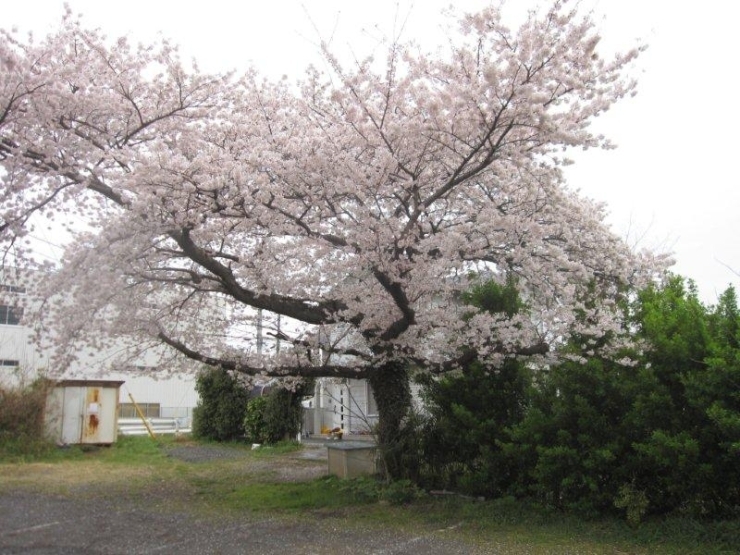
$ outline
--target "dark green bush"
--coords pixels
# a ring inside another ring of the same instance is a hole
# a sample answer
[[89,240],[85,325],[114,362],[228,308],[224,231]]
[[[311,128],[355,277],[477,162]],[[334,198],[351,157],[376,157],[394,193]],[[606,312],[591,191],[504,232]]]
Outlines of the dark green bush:
[[[477,496],[496,497],[505,493],[517,480],[518,468],[516,462],[502,446],[508,440],[508,429],[523,419],[527,405],[531,378],[530,372],[519,360],[507,359],[499,368],[489,367],[475,360],[464,366],[459,374],[435,378],[422,375],[423,395],[428,417],[420,434],[423,483],[428,487],[449,488]],[[489,281],[478,284],[463,296],[463,301],[491,313],[511,317],[524,308],[513,280],[508,280],[504,285]]]
[[267,402],[267,396],[260,396],[249,399],[246,408],[246,414],[244,418],[244,426],[246,437],[249,442],[260,444],[264,443],[268,443],[264,413]]
[[[474,363],[464,368],[459,376],[425,382],[430,419],[423,435],[423,484],[483,495],[531,497],[546,505],[592,515],[620,511],[633,526],[649,515],[673,513],[701,519],[738,518],[740,511],[740,310],[734,288],[722,293],[716,306],[702,305],[694,287],[678,277],[670,277],[662,287],[650,287],[636,295],[631,304],[621,303],[628,321],[623,333],[631,335],[641,350],[624,350],[615,357],[598,356],[597,352],[611,338],[574,336],[564,348],[586,362],[567,362],[528,373],[513,360],[496,372]],[[505,296],[498,285],[476,290],[478,304],[507,312],[520,307],[510,292]],[[626,354],[635,364],[613,362]],[[486,301],[483,292],[492,297],[493,302]]]
[[305,387],[300,385],[295,391],[280,388],[274,389],[265,395],[250,399],[247,405],[244,420],[244,427],[248,440],[254,443],[274,444],[286,440],[294,439],[301,430],[302,418],[302,412],[301,401]]
[[0,434],[9,437],[42,437],[44,433],[44,413],[46,398],[49,388],[49,383],[45,380],[37,380],[29,386],[20,388],[6,388],[0,387]]
[[196,381],[196,389],[200,397],[198,404],[194,410],[193,417],[193,434],[197,437],[219,441],[230,441],[242,438],[245,434],[244,425],[244,417],[249,396],[248,388],[233,375],[225,370],[218,368],[209,368],[199,374]]
[[508,439],[508,430],[523,418],[527,402],[527,391],[530,383],[529,372],[517,361],[509,360],[499,369],[492,369],[475,362],[466,367],[459,376],[449,376],[439,379],[423,379],[423,394],[428,414],[428,418],[422,432],[418,436],[422,444],[425,486],[452,489],[476,496],[496,497],[505,493],[516,479],[519,471],[516,462],[502,446]]
[[677,512],[699,518],[733,517],[740,514],[740,469],[737,464],[740,444],[740,351],[738,345],[740,318],[733,289],[724,292],[717,307],[706,307],[698,300],[695,288],[674,276],[662,288],[652,287],[641,292],[632,308],[632,326],[636,337],[645,346],[644,353],[631,353],[636,365],[625,366],[593,356],[585,363],[564,363],[541,375],[527,418],[513,430],[510,450],[517,455],[529,478],[522,489],[555,506],[601,513],[620,508],[634,525],[643,515]]
[[267,396],[267,400],[264,410],[265,433],[267,437],[267,443],[276,443],[285,440],[294,439],[301,430],[302,418],[302,408],[300,403],[302,396],[302,390],[295,391],[279,388],[270,392]]
[[720,296],[716,306],[706,307],[699,300],[696,288],[679,277],[672,277],[663,288],[650,288],[641,292],[637,310],[638,335],[649,345],[642,362],[654,381],[653,387],[637,392],[631,424],[641,430],[643,436],[635,443],[638,483],[647,494],[652,510],[662,512],[677,510],[694,517],[740,515],[740,387],[740,312],[735,291],[731,286]]
[[576,362],[562,364],[539,376],[538,386],[532,393],[532,404],[524,419],[511,430],[511,438],[506,450],[516,460],[521,471],[515,492],[520,495],[534,495],[541,501],[552,506],[593,514],[613,510],[616,497],[621,487],[630,482],[635,471],[631,443],[639,437],[626,419],[631,407],[635,389],[640,380],[638,369],[620,366],[594,358],[583,364]]
[[51,384],[46,380],[41,379],[34,382],[29,386],[16,388],[0,387],[0,458],[22,458],[40,456],[54,448],[54,443],[47,439],[44,422],[46,398]]

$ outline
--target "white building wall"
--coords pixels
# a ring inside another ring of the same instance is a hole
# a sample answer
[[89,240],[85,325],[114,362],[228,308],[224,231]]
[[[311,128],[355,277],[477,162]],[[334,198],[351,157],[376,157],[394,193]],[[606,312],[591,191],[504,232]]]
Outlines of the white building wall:
[[119,403],[131,403],[129,394],[139,403],[156,403],[163,409],[163,416],[174,416],[189,415],[198,402],[198,396],[195,390],[195,374],[169,374],[166,367],[162,367],[166,360],[162,353],[152,349],[145,351],[140,357],[127,363],[125,368],[116,367],[117,356],[125,345],[97,351],[89,350],[79,353],[78,359],[64,369],[50,367],[50,356],[31,342],[34,322],[27,321],[33,311],[28,309],[34,301],[32,295],[8,291],[19,289],[15,285],[6,281],[0,272],[0,306],[6,307],[26,304],[23,320],[18,324],[0,323],[0,387],[15,387],[28,385],[37,378],[43,376],[56,380],[65,379],[92,379],[125,381],[119,392]]
[[[348,434],[364,434],[371,433],[378,420],[377,407],[368,381],[364,379],[342,379],[325,378],[317,380],[314,398],[306,406],[314,410],[313,415],[313,431],[318,434],[322,430],[339,428]],[[413,408],[417,411],[424,412],[420,385],[413,383],[410,386]]]
[[368,434],[377,422],[377,414],[373,403],[368,403],[370,387],[366,380],[347,379],[341,380],[327,378],[317,380],[315,395],[309,406],[315,408],[314,417],[314,428],[316,432],[338,428],[348,434]]
[[[33,347],[29,342],[31,331],[28,327],[13,325],[0,325],[0,367],[0,385],[7,386],[31,383],[39,374],[45,374],[48,367],[48,360]],[[17,365],[10,364],[17,360]]]
[[111,372],[108,379],[125,381],[120,391],[119,402],[124,403],[131,403],[131,397],[139,404],[157,403],[161,406],[161,417],[190,416],[189,412],[198,404],[198,396],[195,390],[195,377],[185,377],[175,376],[159,379],[133,373]]

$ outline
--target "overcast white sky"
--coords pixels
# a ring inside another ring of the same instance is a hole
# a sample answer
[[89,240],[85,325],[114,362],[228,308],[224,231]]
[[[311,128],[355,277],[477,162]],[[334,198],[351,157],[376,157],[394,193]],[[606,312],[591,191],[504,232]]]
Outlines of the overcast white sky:
[[[726,0],[581,0],[581,10],[593,9],[606,49],[627,49],[640,38],[650,46],[638,64],[639,95],[623,102],[596,122],[596,128],[617,143],[618,150],[577,153],[575,165],[568,169],[569,184],[588,196],[607,203],[615,232],[642,246],[672,251],[676,260],[674,271],[696,280],[703,299],[710,303],[731,283],[740,286],[740,278],[727,267],[740,273],[740,190],[736,169],[740,127],[736,78],[740,40],[735,28],[740,17],[740,3]],[[67,0],[74,13],[82,13],[87,24],[102,28],[110,37],[127,34],[146,43],[160,34],[179,44],[186,57],[194,57],[206,71],[242,70],[253,64],[266,76],[298,78],[309,63],[320,63],[315,46],[317,36],[332,37],[335,48],[364,54],[377,45],[379,37],[396,35],[405,20],[401,36],[431,47],[443,39],[441,11],[450,4],[448,0],[274,0],[259,2],[220,0],[197,2],[184,0]],[[2,3],[0,28],[14,27],[43,35],[57,26],[63,12],[64,0],[27,0]],[[538,4],[535,0],[509,0],[508,9],[513,17]],[[489,0],[456,0],[456,9],[471,11],[489,5]]]

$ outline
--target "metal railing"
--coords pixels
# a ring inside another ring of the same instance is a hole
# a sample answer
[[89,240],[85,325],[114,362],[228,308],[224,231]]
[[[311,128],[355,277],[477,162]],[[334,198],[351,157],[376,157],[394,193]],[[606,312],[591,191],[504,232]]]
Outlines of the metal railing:
[[[155,434],[169,434],[190,433],[192,429],[191,426],[191,420],[189,417],[173,418],[161,418],[147,418],[146,420],[148,425]],[[140,418],[118,418],[118,433],[122,435],[145,435],[149,433],[146,426]]]

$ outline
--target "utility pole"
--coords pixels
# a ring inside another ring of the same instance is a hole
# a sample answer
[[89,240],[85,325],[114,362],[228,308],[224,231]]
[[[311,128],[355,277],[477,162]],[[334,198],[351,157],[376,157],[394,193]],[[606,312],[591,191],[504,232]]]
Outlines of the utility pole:
[[262,358],[263,338],[262,319],[263,315],[262,313],[262,309],[257,309],[256,335],[257,333],[256,342],[257,354],[260,359]]
[[276,355],[280,355],[281,337],[281,315],[277,313],[277,321],[276,323],[277,327],[276,348]]

